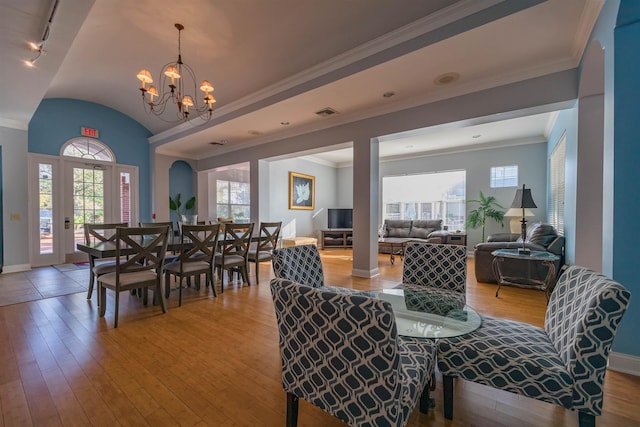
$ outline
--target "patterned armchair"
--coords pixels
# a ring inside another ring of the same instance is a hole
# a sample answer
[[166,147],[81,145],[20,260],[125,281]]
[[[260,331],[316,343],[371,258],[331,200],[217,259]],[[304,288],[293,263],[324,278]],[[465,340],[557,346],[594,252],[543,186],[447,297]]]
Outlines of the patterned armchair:
[[455,308],[460,309],[466,304],[467,246],[423,243],[409,243],[405,249],[402,284],[396,287],[405,289],[417,287],[429,287],[434,298],[440,295],[448,301],[457,303]]
[[601,415],[603,399],[603,385],[609,351],[619,323],[628,305],[630,294],[627,289],[618,283],[583,267],[572,266],[561,276],[550,298],[546,313],[544,330],[528,324],[485,316],[481,328],[468,335],[438,341],[438,366],[443,375],[445,419],[453,419],[453,378],[457,377],[555,404],[578,411],[580,427],[595,426],[595,416]]
[[434,370],[435,346],[431,341],[402,340],[398,337],[393,313],[390,302],[364,296],[342,294],[302,285],[285,279],[272,279],[271,290],[277,319],[282,363],[282,380],[284,390],[287,394],[287,426],[297,426],[298,398],[303,399],[352,426],[404,426],[419,399],[421,412],[427,413],[429,406],[429,381]]
[[327,290],[340,293],[360,293],[360,291],[349,288],[325,286],[322,262],[316,245],[301,245],[284,248],[274,249],[272,264],[274,272],[276,278],[280,278],[303,284],[311,287],[318,288],[322,287]]

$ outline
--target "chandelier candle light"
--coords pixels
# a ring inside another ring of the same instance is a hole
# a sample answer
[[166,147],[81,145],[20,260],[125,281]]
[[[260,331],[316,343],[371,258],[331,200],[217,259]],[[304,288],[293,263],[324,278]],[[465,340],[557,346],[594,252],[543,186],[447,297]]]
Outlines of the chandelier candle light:
[[[177,22],[175,26],[178,31],[178,61],[167,63],[161,70],[161,81],[160,92],[156,86],[150,85],[154,82],[151,73],[144,68],[136,75],[142,84],[141,88],[143,103],[146,111],[155,115],[168,122],[189,121],[191,112],[206,121],[212,118],[213,105],[216,101],[211,93],[214,89],[212,84],[204,79],[200,85],[200,90],[205,93],[202,101],[198,103],[195,74],[191,67],[182,61],[181,52],[181,32],[185,27]],[[177,106],[177,118],[173,120],[166,120],[162,116],[167,105],[172,103]],[[190,89],[193,84],[192,95],[185,93]]]

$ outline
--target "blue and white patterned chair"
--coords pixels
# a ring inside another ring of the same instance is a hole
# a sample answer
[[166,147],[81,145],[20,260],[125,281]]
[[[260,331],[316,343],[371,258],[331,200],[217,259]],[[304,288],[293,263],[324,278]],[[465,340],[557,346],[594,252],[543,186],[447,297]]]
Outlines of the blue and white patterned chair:
[[323,287],[328,290],[340,293],[361,293],[361,291],[349,288],[329,286],[325,286],[322,263],[319,252],[316,245],[300,245],[284,248],[274,249],[272,264],[274,272],[276,278],[286,279],[312,287],[316,288]]
[[555,404],[578,411],[580,427],[595,426],[595,416],[601,415],[603,399],[603,385],[609,351],[619,323],[628,305],[630,294],[628,290],[618,283],[604,276],[583,267],[573,266],[568,268],[560,278],[550,298],[546,313],[544,329],[523,323],[484,316],[482,326],[477,331],[464,336],[440,340],[438,344],[438,366],[443,375],[445,419],[453,419],[453,378],[457,377]]
[[447,301],[456,301],[456,309],[461,309],[466,302],[467,251],[466,246],[454,245],[419,243],[411,242],[405,248],[402,284],[397,288],[429,287],[434,297],[440,294],[446,297]]
[[432,341],[401,340],[398,336],[393,311],[389,302],[369,297],[332,292],[323,287],[317,288],[302,285],[289,280],[276,278],[271,281],[271,289],[278,326],[282,365],[283,390],[287,393],[287,426],[297,426],[298,398],[303,399],[352,426],[404,426],[419,399],[421,412],[427,413],[429,406],[429,382],[435,366],[435,345]]

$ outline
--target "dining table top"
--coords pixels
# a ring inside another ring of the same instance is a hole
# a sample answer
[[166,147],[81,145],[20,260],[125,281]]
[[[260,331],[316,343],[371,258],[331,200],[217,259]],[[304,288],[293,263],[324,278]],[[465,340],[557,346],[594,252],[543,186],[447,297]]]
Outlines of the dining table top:
[[398,334],[407,337],[435,339],[440,338],[448,338],[467,334],[479,328],[482,322],[482,318],[475,310],[464,303],[463,296],[457,295],[451,292],[423,286],[410,286],[403,289],[398,288],[363,291],[365,295],[390,302],[394,312]]

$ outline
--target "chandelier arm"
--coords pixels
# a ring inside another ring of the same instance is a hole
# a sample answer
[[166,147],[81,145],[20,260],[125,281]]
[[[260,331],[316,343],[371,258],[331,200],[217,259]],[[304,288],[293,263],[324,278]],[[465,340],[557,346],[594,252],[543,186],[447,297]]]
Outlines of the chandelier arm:
[[[138,78],[143,81],[143,90],[142,95],[144,109],[146,113],[155,115],[167,123],[174,123],[190,121],[198,117],[205,122],[212,118],[213,102],[207,102],[204,96],[200,97],[199,92],[200,85],[192,68],[181,60],[181,32],[185,27],[176,23],[175,26],[178,31],[178,56],[177,61],[171,61],[163,66],[158,81],[158,87],[154,87],[152,91],[145,90],[144,83],[153,83],[144,79],[145,73],[150,81],[151,77],[148,71],[143,70],[138,74]],[[176,108],[176,118],[172,120],[167,119],[165,113],[168,104],[174,104]],[[210,99],[214,99],[209,92]],[[193,85],[193,90],[191,93],[191,85]],[[187,82],[188,77],[191,81]]]

